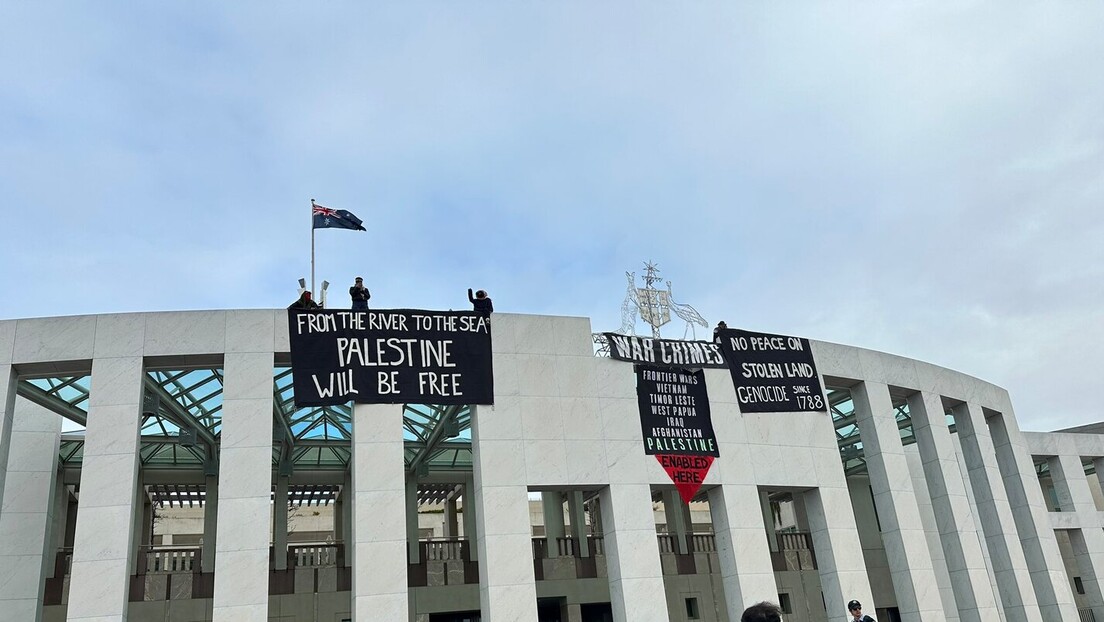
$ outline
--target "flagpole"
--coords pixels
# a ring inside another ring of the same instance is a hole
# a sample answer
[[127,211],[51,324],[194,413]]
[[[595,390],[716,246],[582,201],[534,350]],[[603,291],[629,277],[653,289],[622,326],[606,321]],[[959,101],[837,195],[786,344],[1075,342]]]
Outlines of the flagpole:
[[311,232],[311,296],[314,297],[315,281],[315,230],[313,226],[313,212],[315,205],[315,200],[311,199],[312,208],[311,221],[312,219]]

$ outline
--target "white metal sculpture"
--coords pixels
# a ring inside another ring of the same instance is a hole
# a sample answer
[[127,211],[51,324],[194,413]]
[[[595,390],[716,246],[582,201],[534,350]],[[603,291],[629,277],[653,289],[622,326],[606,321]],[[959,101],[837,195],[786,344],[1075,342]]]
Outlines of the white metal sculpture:
[[[645,272],[643,276],[644,287],[637,287],[635,281],[635,272],[626,272],[627,286],[626,294],[621,309],[621,326],[617,333],[628,335],[636,335],[636,324],[638,317],[650,326],[653,338],[660,338],[660,328],[670,322],[672,313],[679,318],[686,322],[683,339],[689,335],[696,339],[696,325],[708,328],[708,323],[693,306],[673,301],[671,281],[666,281],[667,290],[659,290],[653,286],[661,281],[658,265],[653,262],[644,262]],[[597,347],[596,356],[608,356],[609,345],[601,332],[592,334],[593,340]]]

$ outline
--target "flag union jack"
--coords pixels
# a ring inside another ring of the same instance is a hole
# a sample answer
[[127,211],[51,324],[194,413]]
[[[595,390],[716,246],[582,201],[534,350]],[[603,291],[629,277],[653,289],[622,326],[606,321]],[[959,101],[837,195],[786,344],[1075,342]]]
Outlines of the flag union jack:
[[333,209],[312,203],[312,216],[314,229],[323,228],[339,228],[363,231],[366,229],[362,225],[362,221],[349,211],[345,210]]

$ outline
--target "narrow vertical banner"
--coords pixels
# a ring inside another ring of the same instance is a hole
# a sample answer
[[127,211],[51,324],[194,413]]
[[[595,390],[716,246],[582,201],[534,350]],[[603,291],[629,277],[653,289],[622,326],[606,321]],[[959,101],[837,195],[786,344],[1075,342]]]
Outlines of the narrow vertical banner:
[[712,424],[704,372],[700,369],[695,371],[666,367],[634,365],[637,376],[637,392],[645,454],[655,456],[675,485],[683,500],[688,504],[701,487],[714,459],[720,455]]

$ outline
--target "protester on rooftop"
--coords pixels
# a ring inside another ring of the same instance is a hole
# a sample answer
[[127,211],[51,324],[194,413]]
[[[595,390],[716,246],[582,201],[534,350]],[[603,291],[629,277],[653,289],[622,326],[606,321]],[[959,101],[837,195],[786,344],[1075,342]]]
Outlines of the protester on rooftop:
[[489,318],[493,310],[493,305],[491,299],[484,290],[477,290],[473,297],[473,290],[468,287],[468,296],[469,300],[473,305],[473,310],[480,314],[485,318]]
[[302,309],[306,310],[313,309],[318,309],[322,307],[312,300],[310,291],[303,291],[300,297],[287,308],[292,309]]
[[371,297],[369,290],[364,286],[362,277],[355,277],[355,284],[349,290],[352,301],[351,310],[368,310],[368,301]]

